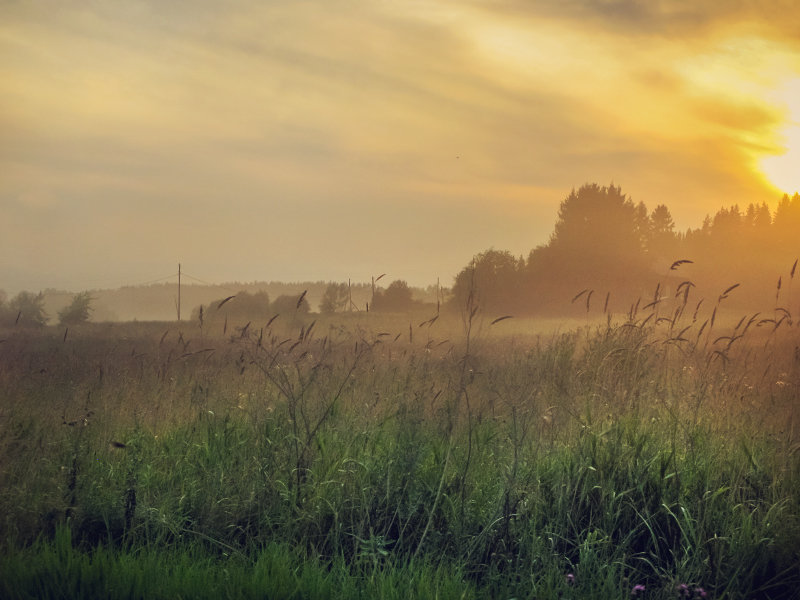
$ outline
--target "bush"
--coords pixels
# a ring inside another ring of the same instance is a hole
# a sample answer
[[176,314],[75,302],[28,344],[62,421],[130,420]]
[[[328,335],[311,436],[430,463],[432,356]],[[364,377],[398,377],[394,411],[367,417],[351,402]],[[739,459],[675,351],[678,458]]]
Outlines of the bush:
[[272,303],[272,310],[274,313],[285,314],[292,314],[296,313],[301,314],[308,314],[310,311],[310,306],[305,296],[305,291],[301,294],[297,295],[281,295]]
[[350,300],[349,287],[346,283],[329,283],[325,291],[319,306],[320,312],[324,314],[331,314],[346,309]]
[[374,295],[372,309],[376,311],[393,312],[399,312],[406,311],[414,307],[415,303],[412,297],[412,292],[407,283],[402,280],[396,280],[391,283],[386,290],[377,290]]
[[0,324],[7,326],[41,327],[47,324],[48,317],[44,309],[44,299],[43,294],[34,295],[33,293],[22,291],[5,305],[0,304]]
[[270,312],[270,303],[268,294],[264,291],[259,291],[253,294],[243,291],[227,298],[215,300],[206,305],[197,307],[192,314],[194,319],[201,319],[205,322],[212,323],[230,320],[236,322],[242,322],[260,319],[267,319]]
[[59,324],[67,326],[72,326],[87,322],[92,311],[91,304],[93,299],[88,292],[82,292],[75,295],[70,305],[58,312]]

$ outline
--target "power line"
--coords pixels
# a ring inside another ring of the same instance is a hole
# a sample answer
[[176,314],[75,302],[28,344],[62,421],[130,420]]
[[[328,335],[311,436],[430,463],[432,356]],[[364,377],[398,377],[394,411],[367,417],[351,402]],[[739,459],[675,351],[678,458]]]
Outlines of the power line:
[[230,291],[234,293],[237,293],[242,290],[237,290],[224,285],[215,283],[209,282],[186,273],[185,271],[182,271],[182,276],[193,280],[199,283],[209,286],[219,288],[223,290]]
[[201,279],[196,277],[189,274],[184,271],[182,271],[182,276],[193,280],[203,284],[206,285],[213,286],[218,285]]
[[96,290],[106,289],[110,290],[115,288],[145,286],[165,282],[172,280],[174,281],[181,277],[186,278],[203,285],[214,287],[234,293],[238,293],[242,289],[235,289],[225,285],[211,282],[187,273],[182,269],[178,272],[174,272],[165,276],[156,277],[151,279],[131,282],[123,278],[115,277],[103,277],[81,280],[69,286],[72,289],[90,288]]
[[143,282],[130,284],[125,285],[132,286],[140,286],[149,285],[160,282],[175,278],[178,274],[174,272],[173,274],[163,277]]

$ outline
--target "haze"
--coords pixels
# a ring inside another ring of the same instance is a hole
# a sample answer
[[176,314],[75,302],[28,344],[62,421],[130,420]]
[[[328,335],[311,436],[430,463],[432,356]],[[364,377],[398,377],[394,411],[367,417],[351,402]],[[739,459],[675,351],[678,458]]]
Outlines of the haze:
[[8,292],[54,288],[77,290],[151,282],[176,271],[177,262],[206,281],[311,280],[365,281],[380,273],[418,285],[451,280],[473,255],[492,247],[523,255],[549,238],[560,202],[583,182],[616,183],[636,202],[668,205],[679,229],[697,226],[720,206],[766,202],[773,208],[784,194],[800,190],[800,10],[794,2],[640,1],[353,1],[237,2],[174,2],[0,3],[0,286]]

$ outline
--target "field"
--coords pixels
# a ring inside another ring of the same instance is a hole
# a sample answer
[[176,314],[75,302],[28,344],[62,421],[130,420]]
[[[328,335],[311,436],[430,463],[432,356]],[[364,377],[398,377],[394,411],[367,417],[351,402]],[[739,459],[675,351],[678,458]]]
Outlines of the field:
[[317,319],[313,315],[203,329],[198,322],[90,324],[72,329],[0,332],[0,526],[5,544],[0,559],[1,598],[701,598],[796,598],[800,583],[800,328],[782,315],[693,315],[654,307],[622,318],[565,325],[484,318],[469,309],[464,316],[389,317],[362,313]]

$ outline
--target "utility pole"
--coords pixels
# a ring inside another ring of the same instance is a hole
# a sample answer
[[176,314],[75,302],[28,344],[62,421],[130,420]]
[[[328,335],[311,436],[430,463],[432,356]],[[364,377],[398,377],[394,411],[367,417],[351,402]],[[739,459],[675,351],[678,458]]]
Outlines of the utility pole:
[[374,300],[376,288],[375,285],[377,281],[378,281],[386,275],[386,273],[383,273],[376,278],[373,275],[372,278],[371,293],[372,291],[371,299],[371,303],[374,308]]
[[181,265],[179,262],[178,269],[178,288],[177,311],[177,318],[180,323],[181,319]]

